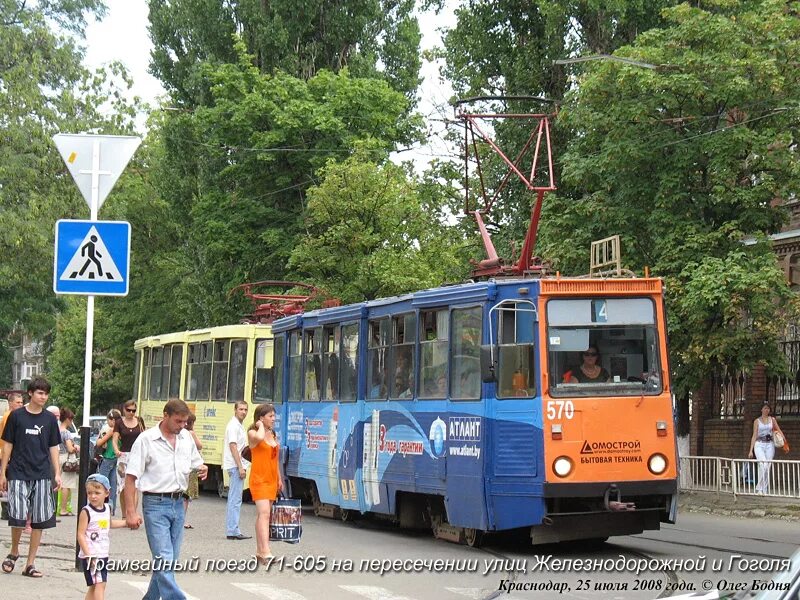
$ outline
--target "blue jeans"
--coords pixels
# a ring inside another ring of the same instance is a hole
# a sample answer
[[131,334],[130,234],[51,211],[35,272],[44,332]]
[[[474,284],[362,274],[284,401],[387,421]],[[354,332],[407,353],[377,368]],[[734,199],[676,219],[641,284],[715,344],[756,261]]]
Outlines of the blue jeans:
[[114,515],[116,510],[117,498],[117,476],[116,474],[117,458],[106,458],[104,457],[99,467],[98,472],[108,478],[110,483],[110,489],[109,502],[111,509],[111,514]]
[[242,503],[243,487],[244,480],[239,477],[238,467],[228,469],[229,479],[229,486],[227,498],[226,515],[226,536],[236,536],[242,534],[239,526],[240,516],[240,511]]
[[[184,519],[185,515],[183,499],[146,495],[142,496],[142,510],[148,543],[154,561],[178,561],[184,529]],[[153,571],[150,583],[143,600],[185,600],[186,596],[178,586],[172,569],[159,569]]]

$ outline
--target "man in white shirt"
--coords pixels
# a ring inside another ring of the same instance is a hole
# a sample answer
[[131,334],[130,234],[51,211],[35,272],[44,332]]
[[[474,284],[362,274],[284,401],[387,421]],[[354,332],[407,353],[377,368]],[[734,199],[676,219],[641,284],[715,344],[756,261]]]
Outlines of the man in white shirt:
[[[199,480],[205,480],[208,471],[190,433],[184,430],[190,411],[186,403],[181,400],[170,400],[165,405],[163,419],[158,425],[141,433],[133,444],[129,455],[124,492],[125,496],[125,515],[128,526],[136,530],[144,521],[149,546],[154,559],[154,568],[149,586],[143,600],[185,600],[186,596],[177,585],[171,565],[179,561],[179,555],[184,529],[184,510],[183,493],[187,490],[189,473],[193,469],[197,469]],[[137,511],[136,503],[137,479],[139,488],[142,492],[142,517]]]
[[252,537],[242,534],[239,525],[243,491],[243,483],[246,476],[246,470],[249,463],[241,457],[241,452],[247,445],[247,440],[244,428],[242,424],[248,412],[247,403],[240,401],[235,404],[234,415],[229,422],[226,428],[223,447],[223,467],[229,475],[229,486],[227,499],[226,520],[226,531],[227,539],[240,540],[249,539]]

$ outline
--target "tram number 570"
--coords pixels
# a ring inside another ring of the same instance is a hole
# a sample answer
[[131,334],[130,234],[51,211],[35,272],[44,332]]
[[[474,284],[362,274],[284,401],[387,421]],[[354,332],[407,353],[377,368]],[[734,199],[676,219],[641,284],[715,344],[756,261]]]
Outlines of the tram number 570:
[[565,418],[568,420],[572,419],[574,415],[574,406],[571,400],[551,400],[547,402],[546,411],[548,420],[555,420]]

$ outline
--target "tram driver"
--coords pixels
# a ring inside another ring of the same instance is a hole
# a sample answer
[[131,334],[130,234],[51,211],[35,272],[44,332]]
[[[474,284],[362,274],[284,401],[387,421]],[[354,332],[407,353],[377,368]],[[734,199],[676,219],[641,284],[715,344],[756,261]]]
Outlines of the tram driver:
[[604,383],[610,381],[610,375],[607,370],[600,365],[601,359],[598,347],[592,344],[582,353],[582,363],[568,371],[569,377],[564,379],[571,383]]

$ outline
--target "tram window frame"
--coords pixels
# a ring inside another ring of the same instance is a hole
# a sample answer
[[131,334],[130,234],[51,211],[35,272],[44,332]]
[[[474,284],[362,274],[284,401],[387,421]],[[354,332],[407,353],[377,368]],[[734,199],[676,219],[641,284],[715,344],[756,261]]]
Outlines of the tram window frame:
[[[390,359],[390,371],[393,375],[390,379],[390,391],[389,395],[390,399],[411,400],[416,397],[416,384],[417,380],[416,367],[417,313],[411,312],[392,316]],[[407,355],[406,350],[410,350],[407,367],[406,365],[408,387],[402,392],[397,392],[398,382],[398,357]],[[409,392],[406,396],[404,392]]]
[[[657,396],[664,391],[665,372],[660,341],[664,325],[659,323],[655,298],[647,296],[635,296],[549,299],[546,306],[547,324],[547,364],[550,396],[559,397],[616,397]],[[576,367],[580,368],[583,353],[591,345],[599,350],[600,364],[608,373],[609,379],[605,381],[567,381],[567,374],[571,375]]]
[[[358,385],[360,373],[359,357],[360,343],[360,324],[357,320],[356,322],[340,324],[341,329],[339,363],[339,383],[340,390],[339,402],[356,402],[358,398]],[[349,341],[354,341],[354,347],[346,348]],[[345,372],[347,368],[351,369],[350,373]]]
[[[275,404],[282,402],[282,394],[276,393],[279,389],[277,379],[278,364],[283,364],[277,360],[279,352],[282,356],[283,350],[282,344],[285,339],[282,335],[274,338],[256,338],[254,344],[253,383],[251,398],[252,404],[262,404],[268,402]],[[266,389],[268,393],[264,395],[259,395],[259,385],[266,380]],[[272,358],[270,366],[266,366],[269,361],[268,356]]]
[[[454,307],[451,311],[450,336],[449,342],[450,352],[450,359],[449,386],[451,399],[461,401],[473,401],[481,399],[482,391],[480,367],[480,351],[483,332],[483,305],[478,305]],[[471,354],[463,351],[467,349],[466,345],[459,348],[456,344],[458,328],[455,320],[463,314],[466,319],[477,319],[477,340],[470,345]],[[465,388],[475,388],[475,384],[477,388],[469,395],[462,394]],[[466,373],[468,377],[468,386],[463,386],[461,381]],[[467,367],[468,371],[464,371],[464,359],[470,359],[467,361],[471,366]],[[455,353],[461,349],[459,354]]]
[[392,322],[389,317],[383,317],[376,319],[368,320],[367,363],[367,381],[366,400],[371,401],[379,401],[388,399],[389,392],[388,388],[390,367],[389,362],[389,356],[391,337],[391,328]]
[[143,357],[144,352],[141,350],[135,350],[134,374],[133,395],[133,399],[138,402],[140,399],[139,395],[141,387],[140,383],[140,379],[142,370],[141,364]]
[[144,354],[142,392],[142,396],[144,400],[149,400],[149,391],[150,371],[151,353],[152,347],[144,348]]
[[[508,308],[506,304],[498,309],[498,338],[497,397],[501,399],[516,398],[531,398],[537,396],[536,328],[537,314],[534,308],[527,302],[514,302],[514,308]],[[520,341],[519,319],[517,315],[522,312],[530,314],[531,322],[530,341]],[[518,367],[512,371],[505,368],[506,362],[513,359]],[[525,361],[529,366],[527,377],[521,367]],[[527,349],[527,356],[522,356],[522,351]],[[518,307],[531,307],[527,310]],[[519,373],[522,379],[515,377]],[[527,384],[520,388],[520,383]]]
[[[229,363],[227,387],[226,400],[229,403],[243,402],[245,399],[247,364],[248,340],[239,338],[230,340],[229,353]],[[238,358],[234,363],[234,357]]]
[[[227,402],[227,396],[228,377],[230,362],[230,339],[214,339],[212,347],[212,362],[211,373],[210,400],[213,402]],[[220,381],[220,376],[224,377],[224,381]],[[221,350],[221,358],[218,358],[220,352]],[[222,395],[219,395],[220,391]]]
[[[420,311],[418,323],[419,331],[419,383],[418,398],[425,400],[441,400],[449,397],[449,376],[450,312],[447,308],[436,308],[438,309],[424,310]],[[435,389],[441,377],[444,377],[445,391]],[[445,357],[443,361],[436,361],[437,355]],[[430,340],[431,333],[434,337]]]
[[324,326],[322,330],[321,348],[322,350],[322,398],[326,401],[337,401],[339,397],[339,390],[338,386],[339,378],[339,366],[340,362],[339,357],[341,338],[341,332],[339,327]]
[[286,399],[284,395],[284,382],[286,375],[285,361],[286,347],[285,335],[282,334],[275,337],[275,341],[273,345],[273,404],[282,404]]
[[[181,375],[183,360],[183,344],[174,344],[170,346],[171,350],[170,355],[170,364],[168,380],[168,398],[180,398]],[[177,384],[174,387],[173,382]]]
[[[211,340],[205,340],[196,342],[189,344],[189,354],[187,364],[189,368],[188,381],[187,399],[194,401],[209,401],[210,397],[211,371]],[[198,392],[204,389],[204,395],[198,395]]]
[[303,372],[302,365],[302,331],[298,329],[288,332],[288,365],[287,369],[288,381],[288,391],[287,398],[288,402],[298,402],[302,401],[302,376]]
[[[303,393],[302,397],[305,402],[320,402],[322,393],[321,386],[321,344],[322,328],[316,327],[303,330]],[[315,389],[311,389],[309,384],[313,384]]]
[[166,351],[169,346],[158,346],[151,349],[150,379],[149,381],[148,398],[152,400],[161,400],[165,399],[164,392],[164,372]]

